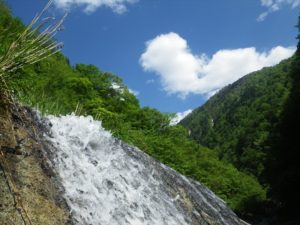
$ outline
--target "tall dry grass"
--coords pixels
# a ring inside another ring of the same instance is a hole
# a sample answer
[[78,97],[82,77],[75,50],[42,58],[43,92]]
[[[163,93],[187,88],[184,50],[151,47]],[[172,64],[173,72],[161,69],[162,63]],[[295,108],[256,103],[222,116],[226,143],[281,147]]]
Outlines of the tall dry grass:
[[10,92],[7,84],[7,80],[16,70],[20,69],[26,65],[33,64],[46,58],[52,55],[61,50],[63,43],[54,41],[54,37],[58,31],[62,30],[62,25],[67,15],[66,13],[58,20],[52,17],[45,17],[46,12],[52,4],[54,0],[49,0],[48,2],[42,11],[36,15],[30,23],[18,36],[9,46],[0,57],[0,97],[10,103],[12,103],[13,99]]

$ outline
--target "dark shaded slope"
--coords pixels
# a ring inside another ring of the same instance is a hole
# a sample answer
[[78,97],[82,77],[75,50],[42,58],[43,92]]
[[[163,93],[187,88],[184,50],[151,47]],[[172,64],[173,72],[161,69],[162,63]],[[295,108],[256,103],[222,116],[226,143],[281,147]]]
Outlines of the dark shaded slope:
[[[271,195],[277,205],[279,210],[277,214],[277,224],[284,224],[295,225],[300,224],[299,208],[300,196],[299,192],[300,188],[300,144],[299,140],[300,128],[300,55],[300,42],[299,42],[297,51],[292,65],[292,69],[290,75],[292,82],[291,92],[284,108],[281,121],[275,132],[275,136],[271,138],[274,142],[273,148],[273,153],[268,162],[267,176],[271,185]],[[299,18],[298,27],[300,31],[300,16]],[[297,38],[300,39],[300,34]]]

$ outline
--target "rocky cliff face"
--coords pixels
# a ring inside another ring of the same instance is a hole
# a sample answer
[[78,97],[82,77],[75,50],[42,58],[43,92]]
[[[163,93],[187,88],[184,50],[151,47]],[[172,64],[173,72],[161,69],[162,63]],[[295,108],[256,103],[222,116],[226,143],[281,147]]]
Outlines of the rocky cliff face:
[[63,199],[61,194],[62,190],[59,186],[57,179],[53,172],[47,165],[43,151],[44,146],[39,140],[39,127],[36,126],[29,111],[24,108],[14,105],[7,104],[2,97],[0,100],[0,225],[21,225],[25,224],[36,225],[50,225],[71,224],[69,210]]

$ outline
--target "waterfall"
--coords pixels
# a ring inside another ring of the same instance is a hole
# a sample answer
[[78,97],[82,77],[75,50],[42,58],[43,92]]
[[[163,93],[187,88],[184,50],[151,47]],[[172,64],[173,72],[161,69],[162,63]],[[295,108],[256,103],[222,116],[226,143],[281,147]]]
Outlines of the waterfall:
[[51,162],[54,169],[60,177],[64,190],[64,196],[70,208],[75,224],[86,225],[190,225],[211,224],[232,225],[243,224],[241,220],[227,207],[225,203],[208,189],[199,183],[185,177],[166,166],[160,163],[138,149],[130,146],[112,137],[111,133],[102,128],[101,123],[90,117],[69,115],[59,117],[47,116],[48,131],[45,138],[51,143]]

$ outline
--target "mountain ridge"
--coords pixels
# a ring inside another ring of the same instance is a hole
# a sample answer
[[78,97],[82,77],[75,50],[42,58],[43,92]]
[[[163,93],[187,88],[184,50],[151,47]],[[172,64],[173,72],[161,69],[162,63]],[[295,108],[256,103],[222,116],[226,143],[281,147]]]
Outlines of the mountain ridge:
[[[283,106],[288,98],[291,87],[291,81],[289,75],[293,58],[284,60],[276,66],[263,68],[262,70],[248,74],[232,84],[225,87],[212,97],[203,105],[195,110],[179,123],[191,131],[191,137],[203,145],[217,150],[219,157],[231,162],[240,169],[259,177],[261,175],[263,168],[261,168],[266,156],[261,154],[265,154],[267,150],[265,146],[269,136],[269,132],[274,129],[279,121]],[[254,156],[246,155],[254,146],[261,149],[260,155]],[[256,165],[246,167],[242,165],[252,162],[254,160],[258,160]],[[253,136],[245,137],[250,134]],[[225,140],[231,140],[230,143]]]
[[[299,179],[300,170],[299,165],[300,156],[298,152],[299,146],[298,136],[300,124],[299,117],[300,110],[299,105],[300,94],[299,90],[300,58],[300,48],[298,43],[298,48],[294,56],[281,62],[276,66],[265,68],[247,75],[234,83],[224,88],[204,104],[195,110],[179,123],[191,131],[190,137],[202,145],[211,148],[221,160],[232,163],[240,170],[257,178],[260,183],[267,191],[267,199],[264,203],[257,205],[254,214],[271,224],[299,224],[300,218],[295,210],[300,200],[300,196],[296,191],[300,188]],[[300,19],[297,27],[300,28]],[[254,220],[255,225],[258,220]]]

